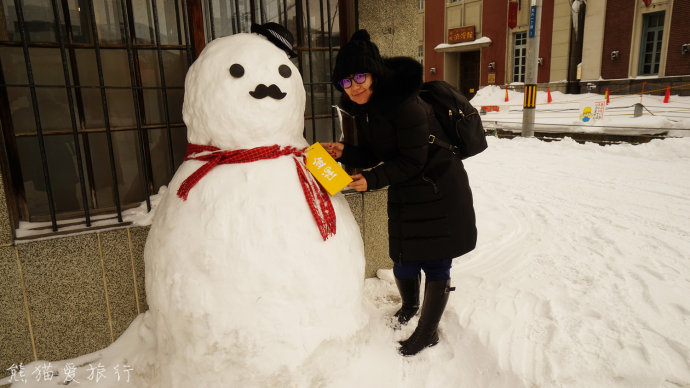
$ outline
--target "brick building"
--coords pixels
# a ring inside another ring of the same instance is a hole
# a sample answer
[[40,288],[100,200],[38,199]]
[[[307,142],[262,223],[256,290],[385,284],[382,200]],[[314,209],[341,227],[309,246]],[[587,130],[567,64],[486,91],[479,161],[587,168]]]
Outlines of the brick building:
[[[667,86],[674,88],[674,93],[686,95],[690,92],[686,86],[690,79],[690,26],[684,21],[690,13],[690,0],[617,0],[595,1],[573,0],[541,0],[538,81],[540,87],[572,93],[592,91],[602,93],[607,87],[617,94],[638,93],[643,89],[663,94]],[[429,0],[424,3],[423,17],[424,35],[419,43],[423,48],[426,79],[444,79],[456,85],[469,97],[479,88],[491,84],[520,88],[524,80],[526,43],[528,38],[530,6],[537,1],[519,0],[491,0],[435,1]],[[464,28],[474,29],[474,40],[451,42],[453,33]]]

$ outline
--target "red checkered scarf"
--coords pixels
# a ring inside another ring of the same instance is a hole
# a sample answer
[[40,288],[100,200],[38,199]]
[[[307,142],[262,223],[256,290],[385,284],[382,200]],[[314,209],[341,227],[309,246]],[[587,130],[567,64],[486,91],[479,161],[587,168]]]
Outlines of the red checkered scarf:
[[292,155],[305,197],[324,241],[330,236],[336,234],[336,218],[334,209],[328,194],[308,171],[305,165],[305,149],[299,149],[288,146],[282,148],[277,145],[227,151],[223,151],[216,147],[207,145],[188,144],[184,160],[197,160],[207,162],[183,181],[177,192],[178,197],[186,200],[190,191],[198,181],[206,175],[211,169],[220,164],[246,163],[266,159],[273,159],[286,155]]

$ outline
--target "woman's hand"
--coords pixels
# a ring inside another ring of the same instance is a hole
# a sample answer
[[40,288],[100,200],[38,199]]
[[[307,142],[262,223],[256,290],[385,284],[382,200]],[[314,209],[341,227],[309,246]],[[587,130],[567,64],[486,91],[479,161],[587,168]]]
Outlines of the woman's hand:
[[344,149],[344,144],[339,142],[334,142],[332,143],[321,143],[321,144],[331,156],[335,159],[339,159],[342,155],[342,153]]
[[349,183],[348,186],[359,192],[362,192],[367,190],[367,182],[363,175],[361,174],[355,174],[350,177],[353,179],[353,182]]

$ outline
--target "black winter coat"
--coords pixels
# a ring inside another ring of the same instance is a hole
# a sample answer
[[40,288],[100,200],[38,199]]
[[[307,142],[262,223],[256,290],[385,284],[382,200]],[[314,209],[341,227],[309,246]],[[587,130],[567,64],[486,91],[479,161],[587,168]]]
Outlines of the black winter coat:
[[400,263],[434,261],[455,258],[475,248],[477,235],[472,195],[467,175],[461,160],[453,156],[449,151],[428,143],[429,134],[433,134],[447,141],[433,112],[432,108],[418,96],[422,80],[423,69],[419,63],[409,58],[398,57],[386,59],[387,75],[375,81],[374,93],[367,104],[356,105],[344,96],[343,108],[354,115],[357,128],[357,145],[346,144],[339,161],[348,166],[359,168],[372,168],[361,173],[366,178],[368,189],[377,189],[388,186],[388,215],[389,253],[392,260]]

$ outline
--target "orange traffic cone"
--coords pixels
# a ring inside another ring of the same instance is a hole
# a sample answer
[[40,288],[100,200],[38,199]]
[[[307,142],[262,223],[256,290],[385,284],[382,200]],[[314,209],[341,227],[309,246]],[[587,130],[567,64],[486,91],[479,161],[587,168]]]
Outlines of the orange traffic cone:
[[551,103],[552,101],[552,97],[550,92],[550,88],[547,88],[547,103]]
[[669,103],[670,93],[670,86],[668,86],[666,90],[665,96],[663,102],[664,103]]
[[509,89],[506,89],[505,96],[505,97],[504,101],[507,102],[509,101],[508,90]]
[[606,88],[605,95],[606,104],[609,104],[610,100],[609,94],[609,90],[610,89]]

